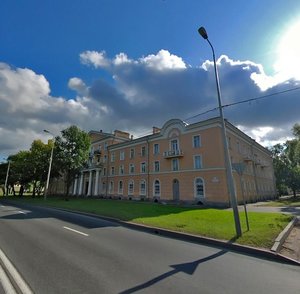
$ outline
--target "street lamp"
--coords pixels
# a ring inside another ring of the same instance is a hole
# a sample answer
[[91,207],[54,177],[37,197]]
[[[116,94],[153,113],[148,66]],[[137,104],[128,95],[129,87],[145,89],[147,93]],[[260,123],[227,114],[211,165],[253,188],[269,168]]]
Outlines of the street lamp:
[[[51,150],[51,152],[49,162],[49,166],[47,178],[46,185],[44,193],[44,200],[48,199],[47,198],[48,189],[49,185],[51,170],[52,163],[53,157],[54,144],[53,143]],[[55,136],[50,131],[46,130],[43,131],[46,133],[48,133],[53,136],[53,140]]]
[[7,188],[9,174],[10,166],[10,162],[7,158],[8,164],[7,171],[6,175],[5,184],[4,188],[5,186],[5,193],[7,197],[8,195],[8,186]]
[[226,130],[221,99],[221,94],[218,74],[216,62],[214,49],[210,41],[209,41],[207,33],[204,27],[200,27],[198,30],[199,34],[208,42],[212,50],[216,83],[218,99],[219,109],[222,127],[222,137],[224,150],[225,164],[227,180],[228,190],[231,204],[233,211],[234,216],[236,233],[237,237],[240,237],[242,234],[241,227],[238,210],[236,196],[232,171],[232,167],[231,163],[226,134]]

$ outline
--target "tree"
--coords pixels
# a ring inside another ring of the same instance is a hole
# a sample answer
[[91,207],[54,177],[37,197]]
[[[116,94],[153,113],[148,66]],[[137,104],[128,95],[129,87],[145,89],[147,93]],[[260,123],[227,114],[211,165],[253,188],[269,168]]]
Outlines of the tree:
[[54,165],[59,167],[61,173],[64,177],[65,183],[65,191],[66,197],[69,193],[69,189],[74,178],[79,172],[81,168],[87,161],[89,156],[90,144],[90,139],[87,133],[81,130],[76,126],[73,125],[66,129],[61,132],[61,137],[56,137],[55,142],[55,148]]
[[300,190],[300,124],[295,124],[292,130],[295,137],[295,139],[286,141],[284,144],[277,144],[271,148],[271,150],[273,157],[273,161],[276,180],[276,185],[280,195],[286,187],[290,188],[293,192],[294,197],[296,197],[297,190]]

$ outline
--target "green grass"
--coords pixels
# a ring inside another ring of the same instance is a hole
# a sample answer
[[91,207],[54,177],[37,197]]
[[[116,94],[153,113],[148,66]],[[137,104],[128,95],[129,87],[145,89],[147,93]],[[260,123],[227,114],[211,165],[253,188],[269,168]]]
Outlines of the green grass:
[[[233,212],[220,209],[205,208],[185,207],[157,204],[153,203],[113,200],[79,199],[71,198],[67,201],[57,198],[49,198],[45,201],[41,198],[33,199],[25,196],[22,200],[18,197],[18,201],[24,201],[29,204],[44,205],[92,213],[99,215],[111,217],[126,221],[162,228],[204,236],[229,241],[235,237],[235,230],[233,216]],[[244,213],[240,213],[243,235],[234,242],[241,244],[258,247],[271,248],[275,239],[291,219],[291,216],[277,213],[263,213],[249,212],[248,215],[250,226],[250,231],[246,230],[245,216]],[[17,199],[9,197],[9,199]]]

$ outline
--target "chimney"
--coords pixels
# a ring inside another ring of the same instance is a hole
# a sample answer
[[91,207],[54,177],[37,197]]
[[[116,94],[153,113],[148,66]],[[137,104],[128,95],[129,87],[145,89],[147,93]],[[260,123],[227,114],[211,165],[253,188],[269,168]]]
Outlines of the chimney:
[[160,133],[161,129],[157,127],[153,126],[153,134],[155,134]]

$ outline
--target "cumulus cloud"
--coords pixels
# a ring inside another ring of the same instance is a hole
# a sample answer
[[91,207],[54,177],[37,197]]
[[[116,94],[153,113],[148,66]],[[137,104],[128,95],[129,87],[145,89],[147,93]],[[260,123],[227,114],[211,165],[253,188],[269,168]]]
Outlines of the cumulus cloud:
[[[75,99],[51,96],[50,86],[46,78],[29,69],[13,68],[4,63],[0,63],[0,133],[1,139],[0,154],[10,154],[29,147],[32,140],[37,138],[48,139],[42,130],[47,129],[56,134],[73,123],[86,130],[101,129],[111,132],[115,129],[127,130],[134,134],[144,134],[146,129],[150,130],[153,125],[162,126],[165,121],[172,118],[181,118],[190,123],[211,117],[218,116],[216,90],[213,63],[208,60],[197,67],[187,65],[182,58],[162,49],[156,53],[136,59],[131,59],[123,52],[109,59],[104,52],[86,51],[80,54],[80,61],[86,65],[106,70],[105,76],[111,76],[110,80],[99,78],[89,84],[80,77],[73,76],[68,83],[68,87],[78,93]],[[291,129],[294,123],[299,122],[299,111],[300,107],[299,90],[295,90],[250,102],[224,108],[225,117],[231,122],[264,145],[271,144],[286,140],[291,134]],[[221,86],[223,105],[231,104],[247,99],[278,93],[299,86],[299,80],[293,79],[278,81],[275,76],[267,76],[262,66],[251,61],[234,60],[224,55],[217,60]],[[207,112],[215,107],[215,111]],[[205,115],[194,116],[206,112]]]

